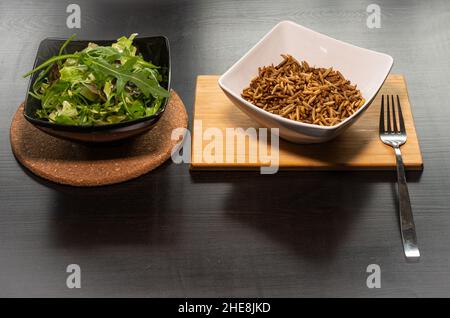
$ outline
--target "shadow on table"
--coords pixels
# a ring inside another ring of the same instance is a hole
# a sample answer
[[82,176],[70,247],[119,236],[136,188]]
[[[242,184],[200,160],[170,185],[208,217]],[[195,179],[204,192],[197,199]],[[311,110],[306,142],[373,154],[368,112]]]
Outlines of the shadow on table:
[[[366,207],[376,207],[376,201],[385,202],[395,204],[394,196],[389,187],[387,192],[383,193],[383,197],[375,197],[373,192],[386,190],[385,183],[395,184],[396,180],[395,172],[381,172],[280,172],[276,175],[261,175],[256,172],[216,172],[192,173],[193,183],[225,183],[233,185],[230,194],[226,197],[225,210],[229,217],[261,231],[271,238],[294,250],[297,254],[319,263],[327,263],[346,240],[347,235],[352,232],[354,224]],[[414,173],[409,176],[409,181],[418,181],[421,173]],[[394,207],[391,213],[396,213]],[[391,187],[394,192],[396,187]]]
[[[180,223],[180,219],[176,214],[182,211],[179,200],[163,200],[171,194],[171,178],[166,178],[165,171],[171,163],[167,162],[151,173],[133,180],[112,186],[90,187],[75,187],[56,184],[45,180],[33,174],[23,167],[24,171],[37,182],[53,190],[49,196],[51,211],[49,230],[49,242],[59,247],[92,247],[106,245],[130,244],[155,245],[170,245],[177,240]],[[152,178],[152,182],[148,183],[148,178]]]
[[[374,206],[374,200],[393,202],[394,195],[390,192],[384,193],[382,198],[373,197],[374,189],[389,182],[395,192],[395,172],[279,172],[275,175],[261,175],[256,172],[204,172],[191,174],[192,187],[201,184],[232,184],[231,190],[223,200],[213,200],[217,211],[224,211],[226,216],[260,230],[277,241],[294,249],[297,253],[318,261],[324,261],[335,253],[346,236],[352,229],[352,225],[366,206]],[[50,243],[60,247],[86,248],[119,244],[165,246],[177,243],[184,218],[180,217],[187,205],[195,207],[195,198],[186,197],[187,203],[179,198],[179,175],[172,173],[171,163],[167,162],[149,174],[124,183],[112,186],[81,188],[54,184],[34,175],[25,168],[22,169],[36,181],[53,190],[49,196],[51,211],[50,210],[49,237]],[[408,181],[413,182],[419,180],[420,174],[408,174]],[[205,202],[197,202],[200,207]],[[190,194],[197,192],[185,191]]]

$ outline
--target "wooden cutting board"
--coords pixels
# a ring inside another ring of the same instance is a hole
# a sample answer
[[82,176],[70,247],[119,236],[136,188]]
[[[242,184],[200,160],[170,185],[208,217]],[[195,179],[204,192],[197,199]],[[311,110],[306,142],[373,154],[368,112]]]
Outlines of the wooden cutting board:
[[[393,149],[380,141],[378,134],[378,128],[381,98],[381,94],[399,94],[401,103],[408,137],[407,143],[401,147],[406,168],[412,170],[420,170],[424,167],[408,96],[406,84],[403,75],[390,75],[373,102],[357,122],[336,138],[326,143],[306,145],[296,144],[279,139],[279,169],[306,170],[314,169],[331,170],[390,170],[396,167],[395,158]],[[257,169],[269,164],[259,157],[259,153],[251,152],[252,147],[258,144],[259,135],[254,138],[246,138],[245,147],[240,150],[235,148],[227,154],[226,143],[234,140],[226,140],[226,129],[239,127],[244,129],[234,133],[243,133],[247,128],[256,127],[257,132],[261,126],[242,112],[227,98],[218,85],[219,76],[211,75],[202,75],[197,78],[194,113],[193,131],[191,153],[191,170],[240,170]],[[220,150],[214,149],[221,144],[225,145]],[[270,137],[268,144],[270,155]],[[217,139],[222,139],[216,144]]]

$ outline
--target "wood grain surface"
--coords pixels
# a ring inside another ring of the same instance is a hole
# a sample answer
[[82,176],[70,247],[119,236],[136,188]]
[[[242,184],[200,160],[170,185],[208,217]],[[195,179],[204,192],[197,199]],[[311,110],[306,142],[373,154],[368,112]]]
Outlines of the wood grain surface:
[[[194,112],[194,123],[198,124],[198,129],[193,129],[191,160],[191,169],[196,170],[235,170],[258,169],[269,164],[264,158],[260,158],[259,145],[267,145],[269,156],[278,156],[279,170],[302,170],[396,170],[395,156],[392,148],[383,144],[379,138],[379,123],[382,94],[399,95],[408,138],[407,143],[401,148],[405,167],[411,170],[421,170],[423,166],[421,153],[410,105],[405,81],[403,75],[390,75],[370,106],[356,123],[334,140],[322,144],[306,145],[299,145],[286,141],[280,140],[277,150],[271,147],[270,136],[268,142],[259,138],[259,126],[256,122],[241,111],[228,99],[218,85],[218,76],[213,76],[204,75],[197,78]],[[212,156],[214,161],[204,158],[205,153],[215,155],[213,151],[206,149],[216,140],[204,140],[205,131],[212,128],[219,130],[223,147],[221,156]],[[234,131],[236,135],[232,141],[233,147],[226,148],[226,131],[228,129],[242,128]],[[244,147],[236,147],[238,139],[245,140]],[[248,136],[248,128],[255,130],[255,136]],[[231,154],[226,153],[230,148]]]
[[[422,1],[376,0],[381,10],[381,29],[371,29],[366,26],[367,8],[374,1],[309,1],[295,0],[261,1],[185,0],[75,1],[81,8],[81,29],[67,29],[66,24],[68,0],[14,1],[0,0],[0,110],[0,296],[119,297],[209,296],[264,297],[417,297],[450,296],[450,124],[450,83],[448,79],[450,44],[450,2],[446,0]],[[422,258],[420,263],[410,264],[404,261],[399,228],[394,172],[281,172],[274,175],[261,175],[256,172],[212,172],[190,173],[189,165],[167,162],[149,174],[119,185],[85,189],[54,185],[30,174],[15,160],[9,142],[9,129],[13,115],[25,96],[28,82],[20,76],[31,69],[39,43],[45,37],[67,37],[74,33],[85,39],[115,38],[136,32],[142,35],[165,34],[170,40],[172,59],[172,87],[179,93],[192,119],[196,77],[200,74],[222,74],[280,20],[290,20],[338,39],[392,55],[394,59],[393,73],[405,76],[425,166],[422,174],[409,173],[407,177]],[[82,269],[82,289],[67,289],[66,266],[77,263]],[[379,264],[381,269],[381,289],[367,289],[368,264]]]

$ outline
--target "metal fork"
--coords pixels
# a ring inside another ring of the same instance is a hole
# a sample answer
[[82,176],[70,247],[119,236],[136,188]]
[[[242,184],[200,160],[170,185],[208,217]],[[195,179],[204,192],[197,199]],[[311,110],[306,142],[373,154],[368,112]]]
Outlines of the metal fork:
[[[405,174],[405,171],[401,152],[399,147],[406,143],[407,138],[403,116],[401,108],[399,96],[397,95],[398,122],[399,126],[397,126],[397,120],[394,99],[393,95],[386,95],[387,109],[386,114],[387,120],[385,123],[384,99],[385,95],[382,95],[381,109],[379,131],[380,138],[383,143],[394,148],[396,157],[397,169],[398,189],[400,224],[404,251],[406,258],[410,260],[419,260],[420,254],[417,242],[416,232]],[[392,105],[392,120],[391,117],[391,107]],[[391,104],[388,98],[391,97]]]

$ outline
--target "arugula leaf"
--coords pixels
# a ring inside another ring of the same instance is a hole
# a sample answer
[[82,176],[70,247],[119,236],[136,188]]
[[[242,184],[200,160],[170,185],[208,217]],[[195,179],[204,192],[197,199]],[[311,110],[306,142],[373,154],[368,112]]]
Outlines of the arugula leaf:
[[132,72],[122,69],[122,67],[116,67],[107,63],[101,59],[97,58],[93,58],[84,62],[88,65],[95,68],[99,71],[112,76],[123,81],[124,82],[129,81],[135,84],[147,97],[151,95],[158,97],[168,97],[169,93],[163,88],[159,86],[158,82],[148,78],[143,72],[132,73]]
[[77,58],[80,56],[77,54],[68,54],[64,55],[61,55],[55,56],[49,59],[34,69],[23,75],[23,78],[25,78],[34,73],[50,65],[50,67],[54,63],[60,60],[62,60],[70,58]]

